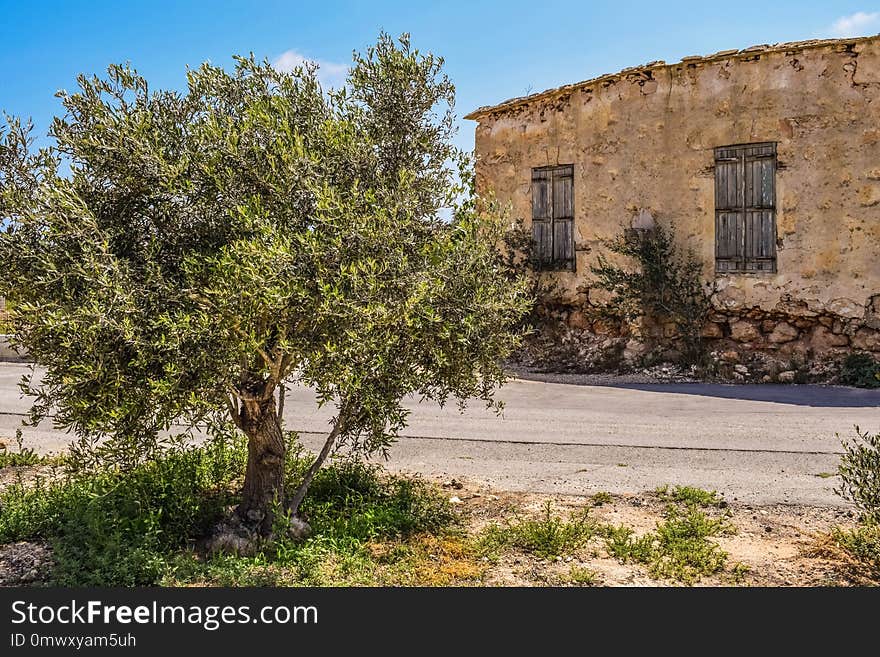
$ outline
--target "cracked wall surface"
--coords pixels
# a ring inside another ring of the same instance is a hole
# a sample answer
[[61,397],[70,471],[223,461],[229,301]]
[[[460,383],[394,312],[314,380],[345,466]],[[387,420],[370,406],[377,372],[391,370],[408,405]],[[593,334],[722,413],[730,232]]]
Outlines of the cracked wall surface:
[[[576,271],[553,273],[562,291],[562,300],[575,306],[601,302],[601,290],[590,289],[590,270],[603,241],[648,213],[659,221],[674,223],[679,239],[698,253],[705,264],[705,277],[717,281],[715,328],[708,328],[709,338],[738,341],[753,346],[821,351],[855,348],[880,352],[880,258],[880,35],[868,38],[761,46],[702,57],[688,57],[673,65],[658,62],[478,110],[467,117],[476,119],[477,185],[482,192],[491,191],[529,225],[531,168],[548,165],[574,164]],[[777,142],[777,273],[718,274],[714,273],[714,147],[766,141]],[[736,325],[745,321],[754,331]]]

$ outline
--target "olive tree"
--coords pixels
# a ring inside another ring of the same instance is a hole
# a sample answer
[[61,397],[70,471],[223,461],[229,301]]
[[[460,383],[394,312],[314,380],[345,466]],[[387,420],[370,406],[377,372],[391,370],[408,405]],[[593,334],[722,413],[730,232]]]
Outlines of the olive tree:
[[[232,72],[207,64],[188,72],[186,91],[153,90],[130,66],[110,66],[106,78],[80,76],[76,93],[58,93],[67,113],[52,124],[53,147],[35,151],[27,125],[8,117],[0,139],[0,263],[0,292],[13,300],[15,338],[46,371],[42,378],[26,378],[22,387],[36,397],[31,420],[47,417],[123,461],[151,457],[161,436],[175,423],[198,427],[224,414],[248,437],[248,457],[238,515],[265,536],[270,533],[280,503],[295,517],[314,474],[333,450],[343,445],[365,454],[386,450],[406,422],[405,395],[436,401],[479,399],[496,406],[492,391],[505,380],[501,362],[518,341],[513,328],[527,307],[525,287],[495,248],[503,237],[503,220],[491,205],[469,196],[454,165],[467,161],[452,145],[454,88],[442,71],[442,59],[415,51],[406,35],[395,41],[383,33],[375,46],[355,56],[344,87],[322,90],[311,64],[284,73],[253,57],[236,58]],[[316,389],[319,403],[336,407],[325,443],[295,491],[283,490],[285,447],[281,419],[285,386],[295,382]]]

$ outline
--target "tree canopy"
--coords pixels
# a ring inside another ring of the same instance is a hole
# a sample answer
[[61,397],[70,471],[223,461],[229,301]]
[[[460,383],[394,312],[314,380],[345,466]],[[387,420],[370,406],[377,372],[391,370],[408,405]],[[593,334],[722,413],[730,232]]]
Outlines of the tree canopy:
[[[252,56],[236,58],[232,72],[207,63],[187,73],[186,91],[154,90],[129,65],[111,65],[105,78],[80,76],[76,93],[59,93],[67,114],[54,120],[50,133],[55,146],[34,151],[28,126],[10,117],[0,133],[0,255],[0,292],[13,300],[15,338],[46,371],[23,384],[35,398],[33,421],[52,413],[55,423],[86,439],[102,438],[102,453],[125,461],[148,457],[162,433],[174,423],[197,425],[226,414],[249,438],[249,456],[240,515],[268,533],[274,504],[285,499],[295,515],[311,477],[332,448],[342,444],[368,452],[386,449],[407,421],[402,399],[409,394],[440,402],[477,398],[493,404],[493,390],[505,379],[501,363],[517,341],[514,328],[527,307],[526,287],[497,250],[505,227],[498,209],[468,193],[467,158],[453,146],[454,87],[442,71],[442,59],[414,50],[407,35],[395,40],[383,34],[375,46],[355,56],[344,87],[322,90],[313,64],[285,73]],[[284,448],[279,407],[284,385],[294,382],[315,388],[321,403],[338,409],[324,448],[295,494],[285,497],[281,477]]]

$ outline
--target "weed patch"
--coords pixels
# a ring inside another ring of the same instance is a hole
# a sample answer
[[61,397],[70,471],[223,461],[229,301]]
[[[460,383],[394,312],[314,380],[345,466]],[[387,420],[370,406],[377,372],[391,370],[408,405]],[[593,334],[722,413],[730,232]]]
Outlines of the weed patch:
[[880,579],[880,525],[872,523],[866,523],[858,526],[851,530],[836,528],[832,531],[832,537],[837,544],[841,548],[854,560],[856,568],[868,577],[876,581]]
[[17,450],[11,450],[5,442],[0,441],[0,469],[10,467],[33,466],[44,462],[45,458],[37,454],[33,449],[23,447],[22,429],[17,429],[15,439],[17,446]]
[[493,524],[486,529],[478,542],[483,553],[496,555],[501,548],[512,548],[544,558],[553,558],[570,553],[588,542],[599,531],[599,524],[588,516],[586,511],[568,520],[563,519],[553,513],[551,504],[548,500],[544,507],[543,514],[537,519],[518,519],[508,522],[504,525]]
[[577,586],[596,586],[602,582],[596,572],[588,568],[576,565],[572,565],[570,568],[567,579],[568,583]]
[[700,507],[719,507],[723,501],[717,494],[690,487],[677,487],[670,492],[666,488],[657,490],[660,497],[677,501],[667,505],[664,520],[657,525],[654,531],[638,537],[631,528],[624,526],[608,526],[605,531],[605,543],[608,553],[622,562],[640,563],[646,565],[651,576],[691,584],[706,576],[717,573],[724,568],[728,554],[710,539],[734,532],[735,528],[727,521],[726,517],[709,517]]
[[720,508],[726,506],[726,503],[720,495],[714,491],[707,491],[699,488],[688,486],[676,486],[670,490],[668,486],[663,486],[656,489],[656,492],[661,500],[668,501],[705,508],[713,507]]
[[841,365],[840,380],[843,384],[857,387],[868,388],[880,388],[880,362],[869,354],[865,353],[850,353],[843,361]]

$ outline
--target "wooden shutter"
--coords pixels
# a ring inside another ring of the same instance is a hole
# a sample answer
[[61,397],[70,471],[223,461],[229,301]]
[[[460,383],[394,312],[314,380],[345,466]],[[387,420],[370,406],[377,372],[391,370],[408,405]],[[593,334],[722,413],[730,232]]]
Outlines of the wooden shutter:
[[573,187],[573,165],[533,169],[532,178],[532,235],[536,260],[540,268],[564,268],[575,270]]
[[551,264],[553,256],[552,221],[552,172],[548,169],[534,169],[532,176],[532,233],[534,257],[539,268],[547,267]]
[[753,153],[744,155],[745,187],[745,230],[744,271],[775,271],[776,247],[775,206],[775,148],[771,154],[758,149],[752,149]]
[[716,272],[736,271],[775,271],[776,263],[775,193],[776,143],[763,143],[719,148],[715,150],[716,260]]
[[741,171],[739,158],[728,158],[720,159],[716,157],[715,173],[716,195],[715,205],[716,209],[716,271],[735,271],[741,268],[743,257],[744,216],[741,211],[742,206],[741,193]]
[[573,270],[575,260],[573,226],[574,221],[573,204],[573,166],[565,166],[554,169],[553,186],[553,261],[556,266]]

